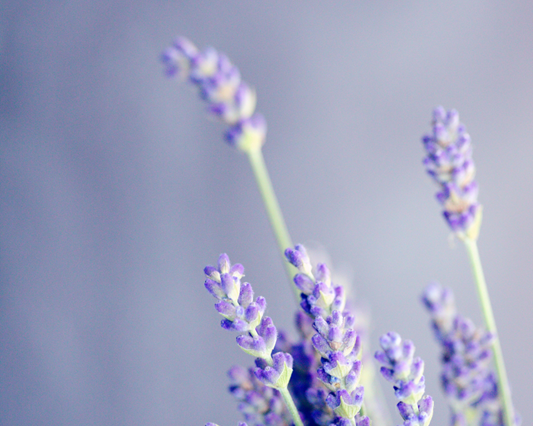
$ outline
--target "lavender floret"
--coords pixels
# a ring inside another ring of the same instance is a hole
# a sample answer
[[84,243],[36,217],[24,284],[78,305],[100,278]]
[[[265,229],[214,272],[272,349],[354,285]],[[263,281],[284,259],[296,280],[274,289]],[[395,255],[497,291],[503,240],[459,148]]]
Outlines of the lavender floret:
[[169,77],[177,77],[181,79],[187,79],[198,88],[201,98],[207,102],[208,110],[211,114],[230,126],[224,135],[229,144],[247,152],[261,148],[264,142],[266,134],[266,122],[262,115],[255,112],[256,102],[256,95],[254,90],[246,83],[241,80],[240,72],[225,55],[210,47],[201,51],[190,41],[183,37],[178,37],[172,45],[163,52],[161,59],[165,67],[165,74]]
[[438,185],[440,189],[436,197],[443,207],[443,216],[452,230],[460,236],[467,235],[472,238],[477,238],[481,219],[481,207],[477,200],[478,194],[478,187],[475,179],[475,167],[472,157],[472,147],[470,137],[464,126],[459,120],[459,116],[456,110],[445,111],[443,107],[437,107],[433,113],[433,133],[423,136],[422,141],[427,154],[423,161],[427,172]]
[[380,339],[381,351],[376,351],[375,358],[382,364],[381,373],[386,380],[392,383],[396,396],[399,401],[397,408],[404,421],[403,426],[429,426],[433,414],[433,399],[429,396],[423,396],[425,392],[425,382],[423,374],[424,364],[422,358],[414,357],[415,347],[411,341],[402,341],[400,335],[394,332],[390,332],[383,335]]

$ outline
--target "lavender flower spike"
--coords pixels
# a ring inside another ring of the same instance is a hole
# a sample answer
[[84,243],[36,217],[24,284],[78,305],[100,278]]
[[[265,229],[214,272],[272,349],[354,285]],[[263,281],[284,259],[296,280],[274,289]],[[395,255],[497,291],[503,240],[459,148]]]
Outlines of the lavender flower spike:
[[470,137],[463,124],[459,122],[459,116],[456,110],[445,111],[443,107],[437,107],[433,113],[433,133],[423,136],[422,141],[427,154],[423,161],[427,172],[441,188],[436,196],[443,207],[443,215],[451,229],[460,237],[466,236],[476,240],[481,222],[481,207],[477,200],[478,192],[478,187],[475,179],[475,167],[472,158],[472,147]]
[[[470,320],[457,314],[453,294],[450,289],[445,288],[437,283],[431,283],[423,293],[422,300],[432,318],[432,326],[437,340],[441,346],[441,358],[443,369],[441,375],[441,382],[451,410],[451,424],[455,426],[465,426],[473,423],[487,425],[503,425],[503,413],[495,375],[489,367],[491,360],[490,346],[494,339],[493,335],[476,327]],[[518,417],[514,424],[519,425]]]
[[206,276],[205,287],[217,300],[215,308],[224,318],[220,324],[225,329],[238,331],[237,344],[247,353],[257,358],[256,363],[257,367],[254,371],[255,376],[265,385],[277,389],[280,393],[291,415],[296,426],[303,426],[295,405],[287,388],[293,369],[293,358],[289,353],[279,352],[272,355],[277,339],[278,332],[272,320],[264,315],[266,304],[264,297],[257,297],[254,302],[253,289],[249,283],[241,283],[241,279],[244,275],[244,267],[239,264],[231,265],[229,258],[226,254],[220,254],[217,266],[208,266],[203,269]]
[[246,152],[260,149],[264,142],[266,133],[266,122],[260,114],[255,113],[256,99],[255,91],[241,79],[239,70],[230,61],[225,55],[210,47],[202,51],[198,50],[192,42],[183,37],[178,37],[172,45],[164,51],[161,58],[165,68],[165,74],[170,77],[188,78],[191,83],[198,87],[200,95],[208,104],[208,111],[213,115],[230,126],[225,135],[227,141],[232,145]]
[[292,372],[292,358],[290,354],[285,354],[282,360],[273,359],[271,355],[277,340],[277,331],[271,319],[263,316],[266,308],[266,300],[262,297],[258,297],[253,301],[253,289],[249,283],[241,283],[241,279],[244,275],[244,267],[239,264],[231,265],[229,258],[226,254],[220,254],[217,267],[208,266],[203,270],[206,275],[205,288],[218,300],[214,307],[224,318],[221,323],[222,328],[237,331],[241,333],[237,338],[237,343],[245,352],[266,362],[264,368],[268,368],[270,379],[273,375],[272,369],[278,374],[277,380],[269,380],[264,383],[275,388],[286,386]]
[[425,392],[425,382],[423,374],[424,363],[420,357],[414,358],[415,347],[411,341],[402,341],[400,335],[394,332],[389,332],[380,338],[381,351],[376,351],[375,358],[381,363],[385,365],[381,367],[381,372],[384,378],[393,384],[396,396],[399,401],[397,407],[404,421],[403,426],[429,426],[433,414],[433,399],[429,396],[423,396]]
[[301,292],[301,306],[303,310],[314,318],[313,327],[317,333],[311,339],[315,349],[321,356],[321,365],[317,371],[317,376],[330,392],[326,399],[326,405],[336,414],[333,425],[341,425],[345,424],[362,426],[369,422],[368,418],[359,414],[363,403],[364,387],[359,385],[361,369],[361,344],[360,339],[354,329],[355,317],[349,312],[344,310],[346,302],[345,289],[340,285],[335,285],[331,279],[331,273],[325,264],[318,264],[314,273],[305,248],[301,245],[296,245],[294,249],[288,248],[285,252],[287,260],[298,269],[299,273],[295,275],[294,282]]

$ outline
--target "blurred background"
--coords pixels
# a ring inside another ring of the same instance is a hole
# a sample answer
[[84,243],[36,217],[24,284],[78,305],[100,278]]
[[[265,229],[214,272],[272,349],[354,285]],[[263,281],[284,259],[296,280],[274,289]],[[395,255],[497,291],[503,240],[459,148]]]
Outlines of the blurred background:
[[[178,35],[187,36],[201,48],[211,44],[228,55],[258,92],[258,110],[266,116],[269,128],[264,153],[293,241],[318,245],[328,252],[334,268],[351,277],[355,298],[371,307],[373,352],[381,334],[392,329],[412,340],[426,363],[427,392],[436,399],[434,426],[449,425],[448,411],[439,386],[438,349],[419,295],[434,278],[454,289],[460,311],[480,324],[481,317],[464,246],[451,240],[434,195],[436,189],[423,170],[420,136],[429,131],[432,109],[437,105],[457,109],[473,140],[484,219],[479,242],[517,409],[527,425],[533,416],[530,360],[532,351],[533,155],[533,2],[484,0],[336,2],[238,1],[6,1],[0,1],[0,250],[0,425],[204,425],[207,421],[233,426],[241,419],[227,390],[226,370],[234,363],[250,365],[253,361],[236,346],[234,334],[221,330],[213,299],[203,288],[203,266],[215,263],[221,251],[246,267],[246,278],[269,303],[268,312],[278,327],[291,331],[295,306],[269,224],[246,158],[222,141],[224,126],[207,117],[204,104],[189,86],[164,78],[159,54]],[[383,386],[392,410],[395,404],[391,387]]]

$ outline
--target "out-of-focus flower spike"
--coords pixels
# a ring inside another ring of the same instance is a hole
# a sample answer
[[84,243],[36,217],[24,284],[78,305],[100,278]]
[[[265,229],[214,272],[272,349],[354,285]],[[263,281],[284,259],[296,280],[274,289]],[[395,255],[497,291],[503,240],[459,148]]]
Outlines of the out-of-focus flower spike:
[[228,142],[242,151],[249,152],[260,149],[265,140],[266,132],[266,120],[259,114],[255,113],[256,103],[256,93],[249,85],[242,81],[239,69],[231,63],[227,56],[210,47],[200,51],[186,38],[180,37],[168,48],[162,53],[162,61],[165,66],[165,72],[167,76],[189,77],[190,82],[198,87],[200,95],[208,104],[208,111],[213,115],[231,126],[225,135]]
[[[422,300],[431,315],[434,334],[441,347],[441,358],[442,362],[441,383],[451,410],[452,424],[460,426],[468,424],[466,419],[475,419],[476,424],[487,425],[503,425],[503,412],[495,376],[489,366],[491,359],[490,347],[495,336],[488,332],[476,327],[470,319],[461,317],[457,312],[452,291],[435,282],[427,286],[422,296]],[[513,425],[519,425],[518,415]],[[493,424],[487,419],[497,419]]]
[[441,107],[437,107],[433,114],[433,134],[423,136],[422,141],[427,154],[423,161],[427,172],[441,188],[436,197],[443,206],[443,215],[451,229],[462,238],[466,236],[476,240],[481,222],[481,207],[477,200],[478,191],[477,184],[474,179],[475,175],[475,167],[472,157],[472,150],[469,136],[466,132],[465,127],[459,121],[459,113],[455,110],[446,111]]
[[279,392],[273,388],[265,385],[255,376],[253,368],[245,369],[239,366],[234,366],[227,372],[231,382],[229,388],[230,392],[239,402],[239,410],[243,415],[246,421],[253,425],[263,424],[275,426],[289,426],[292,422],[289,413],[284,404],[281,396]]

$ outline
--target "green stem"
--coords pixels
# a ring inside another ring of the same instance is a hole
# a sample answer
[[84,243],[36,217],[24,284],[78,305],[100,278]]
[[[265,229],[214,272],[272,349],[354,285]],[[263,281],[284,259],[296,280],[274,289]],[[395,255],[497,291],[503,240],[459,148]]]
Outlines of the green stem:
[[293,419],[295,426],[304,426],[297,409],[287,387],[283,388],[277,388],[280,393]]
[[496,337],[492,345],[492,350],[498,378],[498,387],[501,399],[504,417],[504,422],[505,426],[514,426],[514,415],[508,380],[503,357],[499,336],[497,332],[496,325],[481,262],[476,240],[466,237],[464,240],[471,264],[478,294],[485,323],[487,330]]
[[[278,202],[271,182],[261,149],[253,149],[246,151],[260,192],[278,245],[281,252],[288,277],[291,283],[294,276],[297,272],[295,268],[289,263],[285,259],[284,253],[286,249],[293,246],[291,239],[289,234]],[[292,287],[298,301],[300,293],[296,287],[293,284]]]

